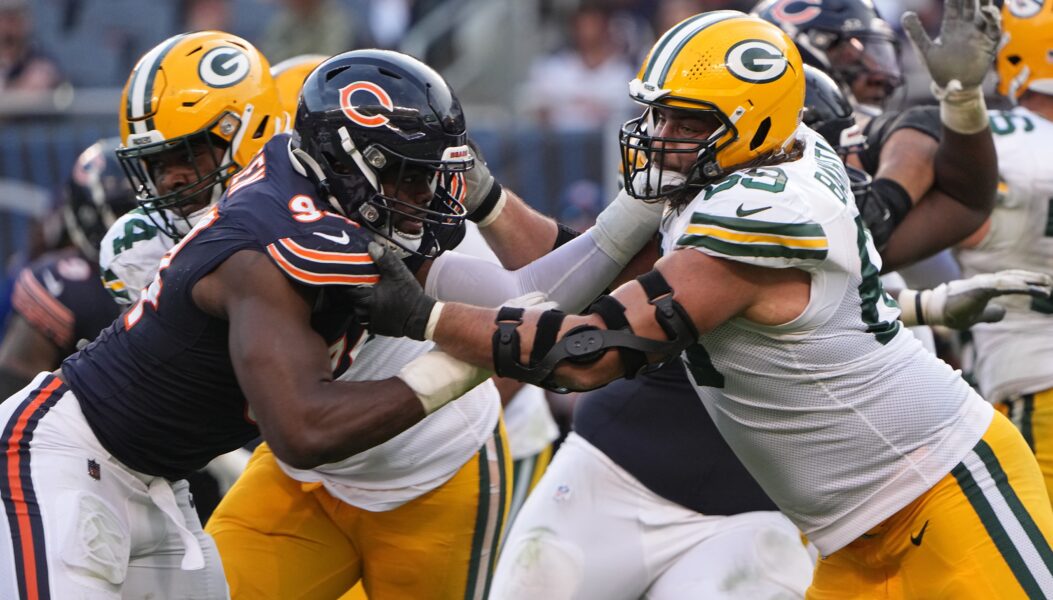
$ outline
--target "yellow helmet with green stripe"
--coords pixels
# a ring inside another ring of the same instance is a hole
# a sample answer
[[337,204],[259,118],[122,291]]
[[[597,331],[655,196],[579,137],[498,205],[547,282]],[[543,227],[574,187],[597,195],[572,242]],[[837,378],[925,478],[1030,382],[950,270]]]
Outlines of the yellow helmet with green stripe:
[[[630,96],[647,107],[642,116],[624,124],[620,137],[625,162],[641,152],[650,158],[649,166],[661,165],[660,154],[664,152],[695,152],[697,157],[682,187],[698,186],[712,181],[742,166],[762,159],[775,158],[789,149],[801,118],[805,89],[805,78],[800,54],[788,36],[776,26],[737,11],[713,11],[690,17],[669,30],[657,41],[645,60],[637,77],[629,84]],[[717,121],[718,125],[708,137],[685,139],[656,135],[655,110],[660,108],[680,110]],[[631,162],[623,165],[627,189],[639,198],[658,198],[672,192],[668,187],[660,190],[633,188],[630,181],[639,167]]]
[[[122,145],[116,152],[144,208],[159,227],[172,237],[180,238],[187,228],[171,220],[169,215],[208,199],[216,200],[231,176],[244,167],[282,125],[279,98],[267,59],[251,44],[238,36],[218,31],[204,31],[176,35],[160,43],[140,58],[123,89],[119,116]],[[159,193],[155,176],[158,165],[173,162],[194,165],[194,156],[204,151],[223,153],[213,170],[196,173],[196,181],[166,193]]]

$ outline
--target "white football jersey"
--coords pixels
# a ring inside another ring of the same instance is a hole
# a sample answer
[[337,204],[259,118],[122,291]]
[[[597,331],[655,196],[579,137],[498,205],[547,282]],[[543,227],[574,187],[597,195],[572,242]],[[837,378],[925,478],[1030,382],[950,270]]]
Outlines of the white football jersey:
[[104,285],[118,304],[133,304],[138,300],[142,290],[150,285],[156,275],[160,260],[177,242],[157,227],[142,208],[136,208],[118,218],[105,235],[100,246],[99,261]]
[[[321,482],[331,494],[352,505],[374,512],[392,510],[438,487],[450,479],[492,437],[501,409],[500,398],[496,386],[489,379],[388,441],[338,462],[320,466],[312,470],[302,470],[280,463],[287,474],[302,482]],[[406,338],[392,338],[376,336],[363,344],[350,367],[339,379],[349,381],[381,380],[396,375],[404,365],[433,348],[433,342],[419,342]]]
[[700,251],[711,256],[771,268],[797,268],[811,274],[811,298],[802,315],[780,326],[764,326],[736,317],[704,335],[682,355],[700,396],[725,439],[771,498],[826,556],[833,553],[914,500],[947,474],[970,451],[990,424],[994,411],[949,367],[927,351],[898,321],[899,310],[879,282],[880,259],[859,216],[841,160],[819,135],[802,125],[796,135],[805,145],[803,158],[780,165],[739,171],[704,189],[684,210],[668,215],[662,226],[663,252]]
[[[1053,143],[1053,123],[1020,106],[1010,111],[991,113],[991,125],[998,156],[1000,181],[996,204],[990,219],[990,230],[976,248],[959,250],[958,256],[965,276],[1008,269],[1025,269],[1053,274],[1053,166],[1049,149]],[[1024,295],[1008,295],[995,300],[1008,309],[1005,318],[997,323],[975,325],[972,329],[977,356],[974,373],[984,395],[989,401],[997,402],[1016,395],[1031,393],[1053,388],[1053,302]]]

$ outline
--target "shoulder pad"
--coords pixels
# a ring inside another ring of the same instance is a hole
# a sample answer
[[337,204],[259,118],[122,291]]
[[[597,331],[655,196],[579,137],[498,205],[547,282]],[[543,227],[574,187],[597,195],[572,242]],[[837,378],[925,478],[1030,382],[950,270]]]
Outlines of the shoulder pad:
[[[814,220],[807,206],[796,198],[797,194],[771,189],[766,190],[750,189],[743,178],[731,185],[744,188],[740,193],[714,193],[707,202],[705,191],[688,206],[683,216],[672,225],[677,229],[667,232],[675,240],[674,247],[690,247],[717,257],[769,267],[781,268],[822,261],[827,257],[828,241],[822,226]],[[758,186],[784,186],[777,176],[783,172],[779,168],[753,169],[744,173],[760,172],[761,176],[751,181]],[[726,179],[717,186],[728,184]]]
[[380,279],[377,269],[367,252],[368,243],[373,239],[367,231],[348,219],[334,215],[329,215],[315,226],[291,236],[280,238],[266,246],[267,253],[285,274],[294,280],[310,286],[343,285],[372,285]]

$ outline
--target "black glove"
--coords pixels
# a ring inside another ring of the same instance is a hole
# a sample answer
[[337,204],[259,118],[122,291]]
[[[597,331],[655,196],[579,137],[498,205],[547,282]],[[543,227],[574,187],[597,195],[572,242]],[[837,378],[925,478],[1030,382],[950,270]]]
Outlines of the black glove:
[[406,266],[396,253],[375,242],[370,242],[368,251],[380,273],[380,281],[370,288],[371,294],[367,301],[358,304],[356,311],[373,334],[394,337],[407,337],[421,341],[425,340],[425,330],[436,300],[426,294],[414,275]]

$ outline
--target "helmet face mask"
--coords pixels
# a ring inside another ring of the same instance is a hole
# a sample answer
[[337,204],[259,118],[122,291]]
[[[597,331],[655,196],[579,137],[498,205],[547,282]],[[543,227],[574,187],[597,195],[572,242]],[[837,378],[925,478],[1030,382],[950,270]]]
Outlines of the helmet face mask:
[[440,76],[416,59],[392,51],[360,50],[342,54],[325,61],[306,80],[295,120],[294,145],[296,154],[312,172],[321,191],[340,212],[412,254],[431,258],[446,249],[446,242],[461,230],[467,212],[461,201],[465,193],[463,174],[474,165],[467,143],[464,119],[459,103]]
[[[154,224],[175,240],[184,235],[192,225],[188,218],[215,201],[227,182],[240,167],[231,160],[225,143],[207,131],[201,131],[174,139],[146,144],[132,148],[119,148],[117,153],[127,178],[134,186],[141,207]],[[162,190],[161,182],[165,181],[166,169],[183,169],[187,174],[184,184]]]
[[[733,123],[715,105],[686,98],[668,98],[646,103],[647,108],[640,117],[627,121],[622,127],[619,137],[621,149],[625,189],[633,190],[634,196],[642,200],[651,200],[687,194],[722,174],[716,158],[719,151],[738,138],[738,132]],[[677,121],[705,123],[694,128],[698,132],[688,137],[676,128],[662,127],[661,122],[671,116]],[[680,184],[663,185],[668,179],[665,174],[670,171],[686,176]],[[641,169],[633,166],[647,164],[647,171],[640,175]],[[643,177],[643,185],[633,181],[633,177]],[[658,135],[660,131],[664,133],[673,128],[672,135]],[[698,108],[685,108],[693,105]]]
[[[647,107],[643,115],[624,124],[620,134],[625,188],[631,196],[646,200],[666,199],[677,205],[688,199],[689,192],[713,182],[734,170],[781,160],[791,148],[803,107],[804,83],[800,54],[788,36],[774,25],[736,11],[715,11],[694,16],[669,30],[655,43],[637,78],[629,84],[630,97]],[[707,125],[659,130],[656,117],[669,115]],[[674,171],[687,178],[676,184],[669,184],[664,171]],[[695,157],[689,163],[683,158],[687,153]]]
[[[169,236],[176,240],[188,231],[193,217],[203,213],[202,207],[219,199],[229,179],[249,162],[271,136],[284,126],[277,89],[270,74],[268,62],[252,45],[237,36],[216,31],[176,35],[161,43],[141,58],[124,88],[120,118],[123,147],[118,150],[118,156],[145,212]],[[159,165],[192,171],[194,176],[175,185],[161,185]]]

